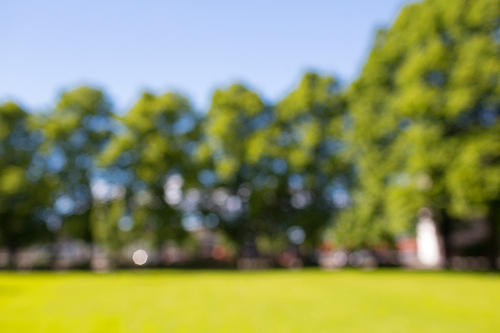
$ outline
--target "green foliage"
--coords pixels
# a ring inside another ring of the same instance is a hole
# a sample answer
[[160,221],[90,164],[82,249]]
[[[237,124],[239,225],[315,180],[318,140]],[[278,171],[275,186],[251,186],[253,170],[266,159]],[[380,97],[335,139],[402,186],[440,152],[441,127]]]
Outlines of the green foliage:
[[34,213],[36,208],[47,201],[50,192],[50,185],[47,178],[42,175],[42,171],[36,166],[31,163],[39,142],[38,133],[30,132],[28,114],[13,103],[7,103],[0,106],[0,244],[7,246],[12,250],[36,240],[43,240],[46,236],[46,228],[39,220],[35,220]]
[[52,200],[51,205],[47,210],[52,218],[62,220],[62,229],[55,225],[53,231],[58,233],[62,231],[66,235],[81,238],[88,242],[93,243],[93,234],[90,220],[90,216],[93,209],[92,182],[96,180],[97,176],[96,158],[106,145],[114,126],[114,116],[111,111],[111,106],[105,95],[101,91],[87,87],[80,87],[62,94],[55,108],[49,114],[40,116],[36,121],[36,125],[43,135],[43,140],[41,148],[48,173],[52,175],[55,180],[55,188],[51,196]]
[[[498,22],[500,15],[500,1],[454,1],[430,0],[406,6],[392,28],[380,33],[360,76],[347,92],[348,104],[355,124],[347,135],[352,145],[349,157],[356,168],[358,185],[355,191],[356,204],[339,222],[339,231],[353,229],[354,234],[363,233],[367,237],[352,237],[359,240],[353,244],[376,242],[386,234],[393,235],[410,230],[416,221],[416,213],[420,207],[429,207],[466,220],[487,210],[483,208],[500,196],[496,143],[499,124],[495,121],[499,105],[498,79],[500,72]],[[349,239],[351,234],[347,232],[343,238]]]
[[[165,187],[169,177],[175,174],[180,176],[186,189],[197,184],[197,170],[195,162],[195,154],[199,139],[199,125],[198,118],[191,108],[187,99],[178,94],[168,93],[157,96],[145,92],[139,100],[120,120],[122,127],[118,133],[114,135],[104,151],[99,156],[100,164],[116,174],[126,174],[125,179],[114,180],[115,185],[124,192],[121,198],[116,198],[104,205],[109,211],[120,202],[121,210],[112,221],[104,215],[99,224],[108,225],[107,230],[125,237],[122,244],[140,239],[159,247],[168,239],[182,239],[187,235],[176,223],[171,223],[180,219],[179,202],[165,201]],[[133,225],[130,230],[120,231],[118,227],[121,218],[129,219]],[[117,247],[105,231],[101,243]]]
[[204,134],[215,168],[217,175],[221,181],[230,181],[245,162],[256,163],[266,149],[265,140],[259,132],[260,126],[266,126],[265,119],[266,108],[258,95],[239,84],[234,84],[226,90],[217,90],[213,95],[211,107],[207,114]]
[[213,192],[216,197],[221,192],[240,207],[234,212],[228,214],[223,206],[215,209],[223,222],[219,225],[239,244],[245,244],[243,252],[261,248],[265,237],[281,239],[291,227],[300,227],[305,233],[307,243],[316,244],[320,239],[322,229],[329,221],[331,214],[335,209],[330,192],[324,194],[332,177],[342,177],[347,170],[346,165],[340,158],[342,121],[344,107],[336,81],[330,77],[322,77],[313,73],[307,73],[297,88],[274,107],[265,106],[256,93],[250,91],[240,85],[234,85],[225,90],[216,90],[205,124],[205,156],[211,158],[221,187]]

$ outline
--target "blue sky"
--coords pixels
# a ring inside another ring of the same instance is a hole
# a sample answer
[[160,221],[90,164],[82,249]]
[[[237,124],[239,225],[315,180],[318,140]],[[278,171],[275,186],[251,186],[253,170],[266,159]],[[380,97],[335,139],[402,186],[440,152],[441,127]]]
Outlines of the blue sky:
[[307,69],[337,76],[344,84],[354,79],[359,72],[370,48],[377,27],[389,27],[407,0],[262,1],[190,1],[108,1],[104,0],[74,1],[51,0],[33,1],[16,0],[0,2],[0,101],[12,99],[31,111],[44,110],[53,105],[62,91],[83,84],[91,85],[103,89],[112,100],[118,112],[126,110],[144,90],[160,93],[171,89],[189,97],[197,109],[206,109],[214,90],[236,82],[241,82],[256,90],[269,102],[277,101],[293,88]]

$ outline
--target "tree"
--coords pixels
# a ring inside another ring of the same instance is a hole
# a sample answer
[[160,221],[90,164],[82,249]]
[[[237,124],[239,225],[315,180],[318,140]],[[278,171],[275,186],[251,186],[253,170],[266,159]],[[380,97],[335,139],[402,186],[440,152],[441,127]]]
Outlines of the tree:
[[[488,217],[493,231],[497,229],[495,207],[500,194],[498,161],[494,150],[497,140],[498,125],[496,121],[499,97],[498,20],[500,13],[500,2],[495,0],[475,1],[457,1],[430,0],[405,7],[391,29],[379,32],[372,51],[359,77],[348,92],[349,109],[352,113],[353,125],[348,137],[352,147],[350,156],[356,168],[358,185],[353,195],[356,207],[346,213],[338,226],[338,232],[345,241],[351,236],[356,244],[376,242],[412,228],[419,208],[430,207],[441,220],[440,226],[446,240],[446,256],[450,255],[449,233],[458,220],[471,221],[478,216]],[[494,231],[491,239],[498,239],[498,234]]]
[[[218,212],[223,222],[222,227],[239,244],[247,244],[253,249],[255,237],[277,239],[293,232],[292,242],[299,244],[306,240],[311,246],[320,239],[322,227],[326,226],[335,207],[333,200],[334,191],[339,205],[344,205],[347,198],[344,189],[345,165],[336,155],[341,150],[340,133],[343,111],[343,106],[336,81],[330,77],[322,77],[313,73],[306,73],[298,88],[272,108],[265,105],[256,94],[239,85],[234,85],[224,91],[220,90],[215,93],[210,111],[207,115],[205,135],[207,149],[211,155],[221,185],[214,194],[223,197],[223,204],[219,204]],[[344,202],[340,203],[342,193]],[[243,252],[252,251],[244,248]]]
[[82,239],[92,246],[94,242],[91,219],[92,210],[94,206],[94,198],[102,194],[98,181],[103,172],[96,165],[96,157],[104,149],[115,126],[114,116],[111,109],[111,104],[101,91],[87,87],[80,87],[62,94],[59,101],[50,114],[39,117],[38,125],[43,135],[43,142],[41,148],[45,153],[47,169],[57,180],[57,187],[51,196],[53,208],[46,214],[54,221],[52,228],[54,232],[62,232],[67,235]]
[[121,207],[121,213],[116,212],[114,220],[104,213],[99,222],[102,227],[96,236],[106,245],[116,249],[123,244],[116,244],[116,235],[121,235],[122,239],[129,241],[136,239],[148,240],[157,249],[168,239],[181,240],[187,236],[181,225],[183,205],[183,197],[182,188],[197,187],[197,170],[194,155],[199,137],[199,122],[187,99],[177,93],[168,93],[157,96],[145,92],[139,100],[120,120],[123,127],[112,139],[99,158],[101,164],[108,169],[110,186],[117,186],[122,189],[124,195],[109,202],[104,200],[102,205],[111,207],[102,209],[111,212],[113,207]]
[[303,230],[305,239],[299,239],[300,232],[295,232],[297,239],[291,239],[292,242],[298,243],[304,240],[312,246],[320,241],[324,228],[329,224],[331,216],[336,209],[347,206],[349,200],[347,192],[348,180],[348,165],[339,157],[345,148],[342,138],[342,131],[345,113],[344,103],[339,94],[340,90],[337,81],[332,77],[327,76],[323,77],[314,73],[306,73],[297,88],[279,102],[275,107],[275,120],[272,126],[272,135],[269,146],[274,148],[268,151],[268,157],[272,159],[268,166],[269,172],[279,179],[275,197],[278,199],[269,206],[268,216],[273,216],[289,234],[294,230]]
[[255,256],[255,235],[258,230],[266,227],[250,216],[255,208],[249,201],[253,189],[251,183],[258,173],[257,164],[264,155],[268,148],[267,143],[268,127],[273,118],[272,110],[263,103],[258,94],[239,84],[235,84],[224,90],[218,90],[214,93],[211,106],[205,119],[203,131],[203,143],[198,150],[198,155],[201,160],[213,165],[216,178],[210,185],[209,192],[211,211],[218,214],[220,221],[219,228],[229,235],[231,239],[240,245],[247,243],[241,250]]
[[34,156],[40,141],[40,134],[30,130],[29,115],[14,103],[6,103],[0,106],[0,242],[9,248],[9,265],[12,269],[15,265],[14,256],[18,248],[47,238],[47,228],[43,222],[35,218],[35,211],[37,207],[46,203],[49,195],[46,190],[50,188],[50,180],[44,176],[42,167]]

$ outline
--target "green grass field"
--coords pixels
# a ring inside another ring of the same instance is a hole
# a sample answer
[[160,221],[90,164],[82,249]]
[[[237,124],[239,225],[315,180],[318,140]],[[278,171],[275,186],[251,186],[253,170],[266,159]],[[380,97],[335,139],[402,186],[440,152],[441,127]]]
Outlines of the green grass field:
[[86,272],[48,273],[0,273],[0,332],[12,332],[258,332],[468,332],[500,332],[500,278],[497,274],[479,273],[428,272],[412,272],[393,270],[364,271],[346,270],[330,272],[310,269],[296,272],[283,270],[255,272],[215,271],[140,270],[101,274]]

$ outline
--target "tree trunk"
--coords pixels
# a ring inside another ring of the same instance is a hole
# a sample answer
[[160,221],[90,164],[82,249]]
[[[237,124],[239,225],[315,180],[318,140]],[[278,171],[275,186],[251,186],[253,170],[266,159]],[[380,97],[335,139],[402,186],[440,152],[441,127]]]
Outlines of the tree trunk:
[[88,269],[92,270],[94,269],[93,266],[96,255],[96,250],[94,245],[93,242],[90,242],[88,243],[90,251],[89,255],[90,255],[88,266]]
[[58,258],[59,251],[59,247],[57,233],[56,235],[55,233],[51,235],[50,244],[50,255],[48,264],[48,268],[52,269],[53,270],[57,268],[56,266]]
[[451,236],[453,221],[453,219],[449,216],[445,210],[441,210],[441,215],[440,232],[443,239],[444,254],[445,262],[445,268],[451,268],[451,259],[452,253]]
[[17,246],[16,246],[13,244],[8,244],[8,269],[11,270],[15,270],[17,267],[16,262]]
[[96,254],[96,251],[94,243],[94,239],[92,231],[92,227],[91,214],[92,207],[84,214],[85,228],[84,241],[89,245],[90,249],[90,259],[88,265],[89,269],[92,270],[93,261]]
[[498,234],[499,229],[498,222],[500,219],[500,200],[495,200],[490,203],[489,210],[488,218],[489,230],[488,251],[488,255],[489,265],[490,270],[498,270],[499,268],[497,265],[498,250],[499,246]]

